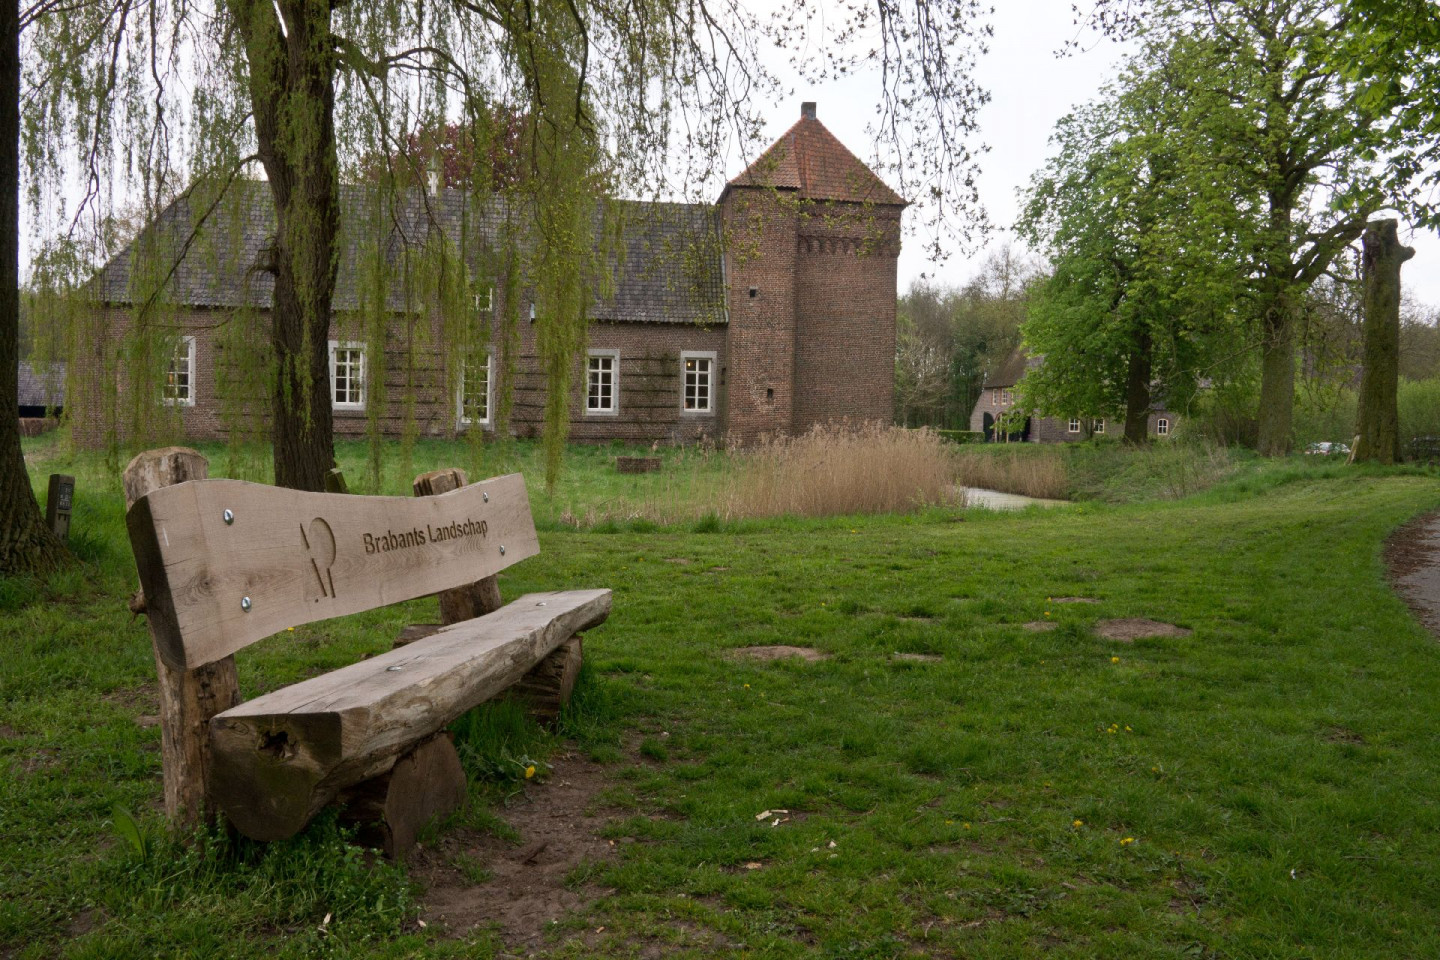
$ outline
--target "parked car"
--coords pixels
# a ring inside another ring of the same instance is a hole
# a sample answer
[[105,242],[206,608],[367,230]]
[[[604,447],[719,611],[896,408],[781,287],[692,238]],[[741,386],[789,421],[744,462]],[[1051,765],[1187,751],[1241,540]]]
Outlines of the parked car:
[[1308,455],[1318,455],[1322,456],[1339,455],[1350,455],[1351,449],[1348,444],[1341,442],[1316,442],[1310,444],[1304,452]]

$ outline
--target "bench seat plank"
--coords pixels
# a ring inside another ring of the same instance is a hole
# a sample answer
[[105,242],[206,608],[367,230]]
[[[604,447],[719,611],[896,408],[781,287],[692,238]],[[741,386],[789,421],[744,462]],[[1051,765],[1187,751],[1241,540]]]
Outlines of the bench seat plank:
[[529,594],[486,616],[447,626],[431,636],[345,668],[261,696],[215,716],[210,722],[212,762],[209,796],[244,835],[269,841],[293,835],[346,787],[386,772],[407,747],[441,729],[467,710],[505,690],[571,636],[605,621],[612,605],[609,589]]

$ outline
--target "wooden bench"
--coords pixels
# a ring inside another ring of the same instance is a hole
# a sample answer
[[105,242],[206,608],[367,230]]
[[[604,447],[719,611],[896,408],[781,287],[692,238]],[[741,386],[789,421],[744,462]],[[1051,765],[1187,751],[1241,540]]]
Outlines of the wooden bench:
[[[144,596],[134,601],[149,617],[159,676],[167,814],[179,824],[194,822],[206,811],[222,813],[243,835],[262,840],[281,839],[300,831],[319,810],[336,800],[381,819],[387,850],[402,857],[425,819],[454,809],[466,796],[458,758],[444,730],[458,715],[512,688],[537,685],[536,676],[571,684],[579,664],[579,633],[606,620],[612,603],[608,589],[529,594],[500,608],[496,573],[539,552],[523,479],[515,474],[466,485],[461,471],[439,471],[416,478],[417,499],[302,492],[233,480],[205,479],[205,458],[181,447],[143,453],[126,468],[127,523]],[[440,592],[443,623],[394,650],[240,703],[232,655],[245,647],[289,628]]]

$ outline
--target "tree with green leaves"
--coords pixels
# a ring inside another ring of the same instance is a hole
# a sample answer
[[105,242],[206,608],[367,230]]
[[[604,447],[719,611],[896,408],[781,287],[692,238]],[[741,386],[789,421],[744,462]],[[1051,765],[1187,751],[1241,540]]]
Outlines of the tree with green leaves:
[[[572,359],[584,348],[586,304],[605,293],[609,197],[696,197],[732,150],[752,151],[761,129],[759,110],[779,89],[758,53],[762,45],[780,44],[806,78],[874,70],[878,78],[877,162],[905,192],[925,200],[934,234],[967,234],[979,224],[973,180],[975,115],[987,97],[971,78],[987,32],[979,0],[964,0],[940,10],[886,0],[845,0],[827,12],[796,0],[762,19],[733,1],[575,4],[570,0],[449,0],[352,4],[321,0],[218,0],[211,6],[140,0],[97,0],[76,5],[40,2],[27,19],[28,179],[33,210],[43,222],[67,228],[45,258],[38,278],[63,302],[105,257],[104,234],[121,197],[139,197],[151,221],[175,197],[183,200],[194,224],[179,240],[141,233],[123,344],[104,329],[78,327],[71,350],[111,345],[89,401],[129,405],[130,434],[177,418],[154,410],[178,326],[165,294],[175,265],[259,169],[274,206],[274,237],[251,272],[273,290],[268,311],[225,317],[233,376],[249,375],[246,413],[266,391],[277,483],[318,490],[331,463],[333,427],[326,393],[328,341],[339,323],[370,343],[372,362],[389,362],[387,306],[395,297],[419,307],[401,339],[444,336],[452,379],[491,334],[466,309],[484,286],[501,286],[513,312],[522,289],[536,306],[538,342],[547,383],[547,442],[552,480],[565,436]],[[454,129],[464,133],[444,146],[448,166],[467,172],[467,215],[503,219],[505,240],[480,263],[464,237],[398,231],[404,250],[380,249],[406,204],[424,204],[428,142],[416,132]],[[364,222],[343,225],[359,236],[366,302],[353,316],[336,316],[333,298],[342,243],[341,184],[365,176],[373,189]],[[521,122],[525,176],[492,178],[494,153],[516,117]],[[58,206],[81,170],[79,203]]]
[[[1100,0],[1090,10],[1091,22],[1108,33],[1135,38],[1146,48],[1167,48],[1183,42],[1207,54],[1189,59],[1187,73],[1176,78],[1193,124],[1209,142],[1234,144],[1234,161],[1223,166],[1200,154],[1189,155],[1195,166],[1188,179],[1240,194],[1243,211],[1252,214],[1253,228],[1233,269],[1248,280],[1242,303],[1259,343],[1261,375],[1258,414],[1258,447],[1263,454],[1281,454],[1289,450],[1295,391],[1297,319],[1307,290],[1361,234],[1372,214],[1387,207],[1404,209],[1416,217],[1431,217],[1436,208],[1415,178],[1427,156],[1433,156],[1434,97],[1419,81],[1434,69],[1421,58],[1408,62],[1370,55],[1362,64],[1337,54],[1338,48],[1369,35],[1374,11],[1386,9],[1382,22],[1393,25],[1410,14],[1422,15],[1421,4],[1403,2],[1394,7],[1374,0]],[[1411,49],[1428,33],[1415,30],[1389,49]]]
[[1053,136],[1054,156],[1032,182],[1017,231],[1049,256],[1054,272],[1038,289],[1022,331],[1028,352],[1045,358],[1020,384],[1025,405],[1041,415],[1074,417],[1123,415],[1126,442],[1144,443],[1157,385],[1171,402],[1192,392],[1234,327],[1232,305],[1238,290],[1229,243],[1244,230],[1243,215],[1218,183],[1196,183],[1189,175],[1203,154],[1220,161],[1228,146],[1183,134],[1189,101],[1177,80],[1196,53],[1186,44],[1166,49],[1153,48],[1131,62],[1121,80],[1095,102],[1062,119]]

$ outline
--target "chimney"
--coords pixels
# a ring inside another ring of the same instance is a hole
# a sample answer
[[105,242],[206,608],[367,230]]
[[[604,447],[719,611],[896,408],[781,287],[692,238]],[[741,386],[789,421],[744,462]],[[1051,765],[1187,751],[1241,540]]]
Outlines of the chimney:
[[816,110],[817,104],[813,101],[802,102],[801,113],[802,118],[816,119]]

